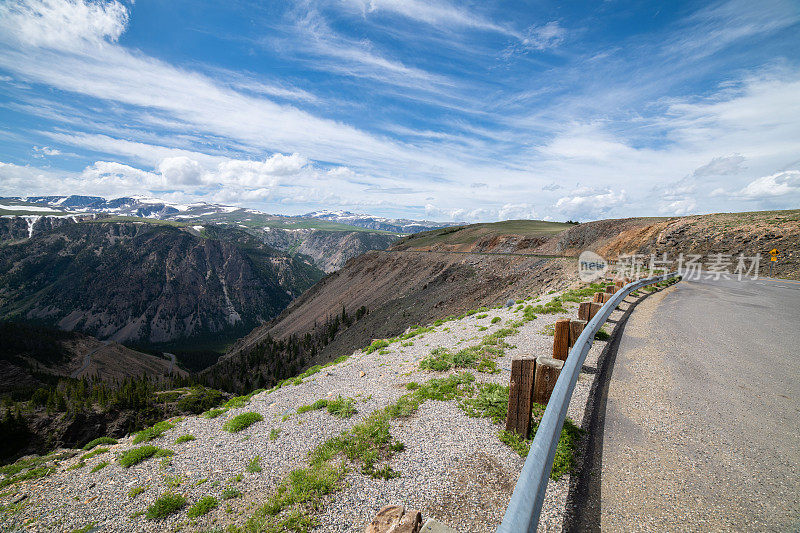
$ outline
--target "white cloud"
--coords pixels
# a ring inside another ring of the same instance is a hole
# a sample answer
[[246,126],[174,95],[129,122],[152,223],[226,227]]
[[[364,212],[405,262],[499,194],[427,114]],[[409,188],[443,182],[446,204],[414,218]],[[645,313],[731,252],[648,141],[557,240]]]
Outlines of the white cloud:
[[511,204],[504,204],[498,211],[497,216],[497,220],[522,219],[536,219],[536,212],[533,206],[525,203]]
[[697,177],[706,176],[716,176],[736,174],[744,170],[742,163],[747,159],[739,154],[734,154],[727,156],[714,158],[708,163],[696,169],[692,174]]
[[79,47],[85,45],[95,45],[107,41],[116,41],[127,27],[128,13],[126,8],[118,2],[88,2],[84,0],[47,0],[15,1],[11,0],[0,4],[0,18],[4,21],[0,26],[0,36],[6,40],[14,40],[24,45],[62,49]]
[[626,193],[624,189],[617,193],[610,189],[600,189],[580,188],[572,193],[571,195],[560,198],[555,205],[555,209],[571,219],[580,220],[590,220],[595,218],[599,218],[620,207],[626,202]]
[[33,147],[34,157],[41,158],[48,156],[55,156],[62,155],[62,152],[60,150],[52,148],[45,146],[43,147],[35,146]]
[[744,188],[732,194],[735,196],[753,200],[768,199],[783,197],[787,199],[800,195],[800,171],[796,170],[789,170],[761,177],[749,183]]
[[696,201],[692,198],[685,198],[676,200],[663,204],[659,208],[659,213],[663,215],[674,216],[686,216],[694,213],[697,206]]
[[158,172],[163,176],[165,182],[171,185],[194,184],[199,184],[203,181],[203,177],[206,172],[204,168],[196,161],[186,156],[177,156],[163,159],[159,164],[157,168]]
[[420,22],[441,28],[471,28],[515,35],[513,31],[495,23],[486,18],[475,13],[440,0],[345,0],[346,3],[359,9],[363,14],[387,12],[405,17]]

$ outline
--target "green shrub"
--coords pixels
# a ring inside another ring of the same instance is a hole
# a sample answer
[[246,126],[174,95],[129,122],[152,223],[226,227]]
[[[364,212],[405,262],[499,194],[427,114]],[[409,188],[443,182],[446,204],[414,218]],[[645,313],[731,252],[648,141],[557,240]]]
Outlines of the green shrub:
[[182,443],[196,440],[195,436],[191,434],[186,434],[177,438],[175,442],[176,444],[180,444]]
[[183,495],[171,493],[166,493],[159,498],[146,510],[145,517],[149,520],[159,520],[177,512],[186,506],[187,501]]
[[250,460],[245,470],[249,473],[257,473],[263,471],[260,463],[261,457],[257,455]]
[[109,465],[109,461],[102,461],[93,467],[89,472],[94,473]]
[[100,437],[93,440],[86,444],[83,448],[84,451],[88,451],[100,444],[117,444],[118,441],[116,439],[108,437]]
[[241,491],[235,487],[227,487],[222,491],[221,496],[223,500],[227,500],[239,497],[242,495]]
[[503,319],[500,318],[502,317],[496,316],[491,320],[491,324],[494,324],[499,322]]
[[610,335],[605,329],[601,328],[601,329],[597,331],[594,337],[597,340],[603,341],[607,341],[610,337]]
[[211,409],[200,415],[204,418],[208,419],[212,419],[217,417],[225,413],[229,409],[222,408],[219,408],[215,409]]
[[129,492],[128,493],[128,497],[130,498],[134,498],[146,491],[145,490],[145,488],[141,486],[137,486],[132,488],[131,488]]
[[375,339],[364,351],[368,354],[374,353],[373,352],[389,346],[389,341],[381,339]]
[[355,399],[351,398],[343,398],[342,396],[338,396],[335,400],[331,400],[327,402],[327,410],[332,415],[341,418],[348,418],[354,415],[357,411],[355,408]]
[[167,431],[175,427],[175,424],[166,420],[165,421],[159,422],[148,428],[146,428],[136,433],[132,444],[138,444],[144,442],[153,440],[163,435]]
[[217,499],[211,496],[205,496],[198,501],[186,512],[189,517],[196,518],[202,516],[208,513],[219,505],[219,503]]
[[104,453],[108,452],[109,448],[101,447],[97,447],[99,448],[96,448],[92,451],[85,454],[81,457],[80,461],[83,462],[88,459],[92,458],[103,453]]
[[122,454],[122,455],[119,459],[121,466],[128,468],[152,457],[167,457],[173,455],[173,452],[169,450],[159,448],[152,445],[145,445],[140,447],[131,449]]
[[302,414],[314,410],[325,409],[328,405],[328,401],[325,399],[320,399],[309,405],[303,405],[297,408],[297,413]]
[[219,405],[224,398],[224,394],[217,390],[198,386],[190,388],[190,393],[180,398],[177,403],[177,407],[182,411],[190,412],[194,414],[199,414]]
[[236,416],[223,425],[223,430],[233,433],[241,431],[255,423],[263,420],[263,416],[255,412],[246,412]]
[[269,437],[270,440],[273,441],[277,440],[278,437],[280,433],[280,429],[273,428],[270,432]]
[[470,417],[482,417],[489,418],[495,423],[500,423],[506,421],[508,404],[509,387],[497,384],[478,384],[478,394],[473,398],[468,398],[461,401],[460,406]]

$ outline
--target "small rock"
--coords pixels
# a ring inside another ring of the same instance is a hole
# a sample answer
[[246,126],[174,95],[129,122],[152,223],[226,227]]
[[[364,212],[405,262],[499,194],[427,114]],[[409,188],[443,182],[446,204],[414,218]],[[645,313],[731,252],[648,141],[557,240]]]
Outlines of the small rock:
[[28,493],[21,493],[14,496],[9,503],[13,505],[22,501],[28,497]]
[[388,505],[381,509],[371,523],[365,528],[365,533],[419,533],[422,525],[422,517],[420,512],[415,510],[406,510],[403,506],[395,505]]
[[359,375],[361,376],[359,377],[365,377],[366,375],[367,374],[363,371],[361,371]]

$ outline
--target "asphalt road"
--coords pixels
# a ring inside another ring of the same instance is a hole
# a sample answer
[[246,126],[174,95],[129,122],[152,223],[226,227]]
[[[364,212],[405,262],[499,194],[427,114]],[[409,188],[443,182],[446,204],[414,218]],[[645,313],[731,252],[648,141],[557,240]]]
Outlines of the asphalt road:
[[764,279],[741,281],[685,281],[643,300],[629,317],[608,364],[610,376],[601,392],[589,464],[581,477],[586,484],[579,518],[567,526],[570,530],[637,531],[800,531],[800,282]]

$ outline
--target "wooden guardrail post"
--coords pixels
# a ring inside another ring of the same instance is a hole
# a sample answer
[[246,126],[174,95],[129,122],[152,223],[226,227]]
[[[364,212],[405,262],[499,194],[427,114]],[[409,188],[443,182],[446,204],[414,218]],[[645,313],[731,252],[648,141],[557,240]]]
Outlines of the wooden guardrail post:
[[605,293],[601,292],[595,292],[594,295],[593,302],[598,303],[602,303],[603,294]]
[[569,347],[572,348],[586,325],[587,321],[582,319],[576,320],[572,319],[569,323]]
[[605,293],[601,293],[601,303],[603,303],[603,304],[607,302],[612,298],[613,294],[608,292],[603,292]]
[[590,305],[589,316],[589,320],[590,320],[599,312],[602,307],[603,303],[591,302]]
[[619,290],[623,288],[625,286],[626,282],[621,280],[619,282],[618,280],[615,284],[616,289]]
[[547,357],[538,357],[536,361],[535,384],[533,399],[534,402],[546,405],[549,400],[554,388],[559,375],[564,363],[563,361]]
[[578,310],[578,319],[587,321],[590,319],[589,315],[591,302],[580,302]]
[[567,358],[569,350],[569,337],[570,319],[558,319],[555,324],[554,333],[552,357],[563,361]]
[[536,359],[528,358],[512,360],[506,427],[506,431],[513,432],[523,438],[528,438],[531,427],[531,414],[535,381]]

